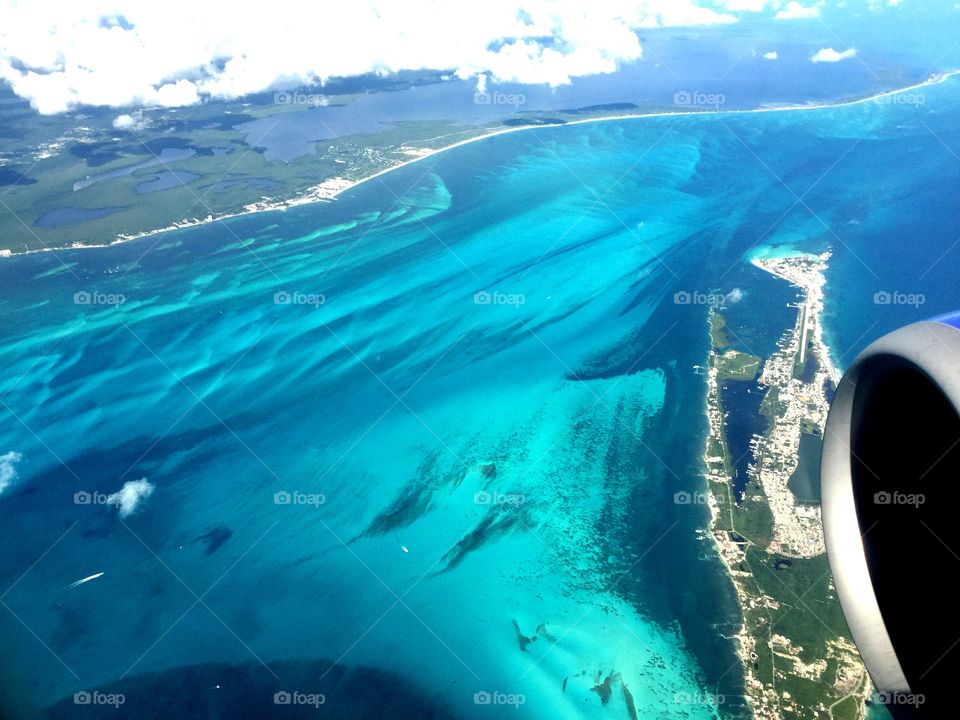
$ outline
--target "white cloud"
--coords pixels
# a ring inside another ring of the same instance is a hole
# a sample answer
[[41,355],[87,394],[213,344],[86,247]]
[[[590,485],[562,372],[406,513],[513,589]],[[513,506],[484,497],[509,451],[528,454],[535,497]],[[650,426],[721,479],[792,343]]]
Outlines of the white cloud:
[[476,93],[481,94],[487,94],[487,83],[488,79],[487,74],[483,73],[479,73],[476,78]]
[[0,495],[12,483],[17,479],[18,475],[15,465],[22,460],[22,454],[15,452],[9,452],[0,456]]
[[779,4],[778,0],[722,0],[724,1],[716,3],[723,7],[725,11],[736,12],[760,12],[771,6],[776,6]]
[[771,52],[764,53],[762,57],[767,60],[774,61],[778,60],[778,51],[769,51]]
[[806,6],[796,0],[791,0],[785,7],[777,12],[774,16],[776,20],[788,20],[811,19],[820,17],[822,2],[816,4],[811,6]]
[[120,0],[58,0],[46,3],[0,0],[0,78],[42,113],[58,113],[83,104],[119,107],[188,105],[209,98],[232,98],[276,88],[321,83],[331,77],[422,69],[453,70],[460,78],[473,78],[485,72],[491,80],[562,85],[579,76],[611,72],[643,55],[637,32],[643,28],[721,25],[737,22],[736,12],[757,12],[775,5],[771,0],[615,0],[586,4],[579,0],[486,0],[481,3],[439,3],[429,0],[311,3],[283,0],[238,9],[218,1],[170,0],[160,3],[131,3]]
[[126,130],[141,130],[146,126],[146,122],[141,111],[136,111],[130,114],[122,114],[117,116],[113,121],[112,125],[115,129]]
[[107,504],[116,505],[119,511],[119,516],[124,519],[135,512],[141,502],[152,495],[156,487],[145,478],[139,480],[126,482],[118,492],[110,494],[106,500]]
[[815,53],[810,60],[815,63],[834,63],[855,57],[857,53],[856,49],[852,48],[842,51],[838,51],[832,48],[823,48]]

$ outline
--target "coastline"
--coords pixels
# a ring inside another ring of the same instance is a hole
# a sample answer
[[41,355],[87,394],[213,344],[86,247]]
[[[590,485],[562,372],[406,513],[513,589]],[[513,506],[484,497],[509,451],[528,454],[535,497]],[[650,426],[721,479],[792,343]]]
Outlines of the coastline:
[[[787,718],[834,717],[834,707],[855,703],[855,717],[862,720],[872,686],[849,635],[821,622],[824,633],[817,627],[819,652],[803,657],[805,643],[787,626],[782,607],[809,611],[804,601],[839,610],[824,552],[819,507],[798,502],[787,484],[797,464],[800,432],[822,432],[828,407],[825,386],[839,381],[840,374],[832,360],[822,332],[824,275],[830,251],[817,255],[803,253],[777,258],[753,258],[751,263],[802,290],[795,324],[781,336],[776,353],[763,359],[762,371],[755,383],[764,396],[769,426],[763,436],[755,436],[751,444],[754,465],[744,498],[733,499],[731,456],[725,434],[725,413],[719,393],[724,382],[731,379],[722,366],[724,359],[723,317],[713,308],[707,317],[711,340],[707,366],[707,406],[708,430],[703,457],[710,514],[709,532],[726,572],[734,586],[744,621],[732,638],[743,667],[747,700],[757,720],[780,720]],[[828,584],[816,588],[802,584],[799,592],[787,586],[787,574],[770,583],[769,576],[776,576],[787,569],[805,567]],[[790,692],[814,681],[821,689],[821,708],[803,707]],[[800,348],[807,348],[806,360],[816,369],[811,373]]]
[[672,117],[736,116],[763,113],[816,111],[861,105],[926,87],[938,85],[960,74],[960,69],[933,73],[925,80],[908,86],[879,92],[859,98],[830,102],[771,106],[734,110],[711,110],[665,111],[646,113],[620,114],[579,119],[561,123],[537,124],[499,128],[437,148],[418,148],[400,145],[399,151],[411,155],[408,159],[356,180],[348,180],[335,175],[291,198],[266,200],[248,204],[242,210],[177,221],[165,226],[135,233],[121,233],[108,242],[96,244],[75,243],[70,245],[39,248],[16,252],[0,249],[0,259],[37,253],[82,249],[100,249],[114,246],[118,244],[177,230],[200,226],[263,212],[281,211],[294,207],[336,200],[341,194],[396,170],[471,143],[513,133],[537,129],[566,127],[606,122]]
[[[843,375],[834,361],[830,348],[824,336],[824,324],[821,320],[825,310],[825,299],[824,294],[825,276],[822,283],[807,285],[799,284],[796,278],[780,270],[777,264],[760,259],[754,259],[750,263],[786,281],[807,293],[807,302],[816,306],[816,312],[812,313],[813,327],[812,337],[816,355],[827,365],[829,377],[837,385]],[[822,266],[819,271],[820,277],[824,276],[832,253],[827,252],[818,256],[822,261]]]
[[[788,485],[793,470],[798,464],[800,440],[804,423],[812,424],[821,435],[829,410],[829,402],[824,388],[829,382],[836,388],[841,377],[823,340],[823,323],[825,272],[832,253],[828,251],[816,256],[807,255],[777,259],[753,259],[755,266],[790,283],[802,292],[796,324],[778,343],[779,350],[766,361],[760,379],[761,386],[777,391],[776,403],[783,408],[782,415],[776,415],[766,437],[756,442],[757,474],[774,517],[774,525],[771,549],[791,557],[812,557],[825,553],[820,508],[799,503]],[[810,378],[806,378],[805,368],[811,364],[815,369]],[[805,377],[797,377],[797,364]]]

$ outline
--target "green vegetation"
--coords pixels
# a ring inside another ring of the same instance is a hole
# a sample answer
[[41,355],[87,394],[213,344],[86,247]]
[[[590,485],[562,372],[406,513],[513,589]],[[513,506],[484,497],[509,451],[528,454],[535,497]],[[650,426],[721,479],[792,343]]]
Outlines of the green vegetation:
[[757,356],[730,349],[725,352],[717,358],[718,380],[752,381],[756,379],[761,365],[761,359]]
[[817,423],[809,419],[805,419],[800,422],[801,433],[818,436],[821,435],[821,429]]
[[759,482],[752,479],[745,489],[745,496],[734,512],[734,521],[737,531],[758,548],[765,549],[769,546],[773,531],[773,516]]
[[[786,692],[796,703],[796,712],[790,712],[788,703],[783,706],[784,717],[809,718],[820,703],[828,706],[839,698],[834,688],[840,664],[828,643],[841,637],[849,638],[849,631],[831,584],[829,567],[826,556],[810,558],[785,558],[754,548],[748,548],[743,569],[750,571],[757,588],[757,597],[768,597],[767,602],[745,611],[745,620],[752,636],[758,638],[754,668],[757,679],[766,684],[773,683],[780,694]],[[826,666],[819,678],[813,679],[797,674],[794,657],[807,664],[824,661]],[[834,717],[858,718],[859,707],[855,698],[849,698],[842,709],[837,705]],[[770,642],[776,634],[790,639],[791,654],[784,646]]]
[[[4,202],[12,212],[0,214],[0,249],[20,250],[111,242],[119,235],[146,232],[178,222],[240,212],[250,203],[294,198],[328,178],[341,177],[351,182],[412,158],[405,149],[442,146],[485,132],[484,128],[459,129],[445,123],[407,123],[371,136],[344,137],[317,143],[315,151],[289,162],[267,160],[262,149],[247,144],[245,134],[237,129],[198,128],[164,136],[159,130],[145,129],[137,136],[116,141],[116,152],[97,154],[80,147],[80,157],[66,150],[36,162],[28,174],[41,182],[7,187]],[[35,225],[44,214],[59,208],[96,209],[105,207],[123,208],[105,217],[51,228]],[[164,147],[197,150],[191,157],[167,161],[74,189],[76,183],[114,171],[125,171],[156,159]],[[158,174],[172,171],[199,176],[185,184],[150,193],[137,193],[137,187]],[[257,112],[236,107],[237,124],[256,119]],[[99,127],[93,137],[109,135],[108,127]],[[257,184],[269,180],[269,188]]]
[[[644,115],[664,109],[631,104],[603,105],[544,113],[520,111],[492,123],[455,125],[445,120],[387,122],[379,132],[314,141],[312,150],[290,161],[268,160],[259,138],[249,135],[245,124],[294,113],[315,112],[313,105],[277,101],[265,95],[238,101],[211,102],[185,108],[145,110],[141,127],[116,131],[111,124],[119,111],[95,112],[83,118],[81,126],[73,116],[39,116],[15,99],[0,99],[0,125],[8,131],[0,135],[0,157],[19,159],[13,170],[23,174],[23,180],[4,187],[4,213],[0,214],[0,250],[19,251],[109,243],[121,235],[136,235],[184,221],[237,213],[252,203],[287,201],[330,179],[339,177],[351,183],[415,157],[418,151],[433,150],[505,129],[560,124],[619,115]],[[106,216],[51,228],[35,225],[47,212],[64,208],[85,210],[120,209]],[[186,184],[148,193],[137,193],[137,186],[159,174],[172,171],[197,175]],[[164,149],[195,150],[190,158],[172,159],[82,187],[85,179],[155,161]],[[327,87],[323,91],[338,105],[348,105],[364,95],[362,87],[340,92]],[[428,73],[413,80],[413,84],[437,81]],[[405,89],[406,82],[376,89],[381,91]]]
[[780,605],[779,609],[769,609],[772,631],[790,638],[794,646],[800,648],[799,656],[805,663],[827,657],[827,641],[840,636],[850,636],[845,620],[833,589],[828,561],[825,555],[809,558],[785,558],[750,547],[747,552],[746,561],[761,592],[775,599]]
[[729,335],[726,331],[726,319],[724,315],[711,309],[709,317],[711,344],[714,350],[720,351],[731,345],[732,341]]
[[[862,716],[858,698],[844,696],[863,689],[850,686],[856,676],[854,656],[838,647],[837,642],[849,643],[850,634],[834,590],[826,555],[804,558],[785,557],[770,549],[774,528],[773,515],[759,480],[751,479],[739,504],[734,502],[728,480],[733,473],[723,425],[719,437],[710,437],[707,456],[718,459],[710,463],[709,487],[719,507],[714,529],[726,532],[744,548],[742,558],[727,555],[736,582],[746,596],[743,609],[746,633],[756,640],[752,668],[755,679],[776,692],[781,717],[808,720],[831,717],[827,710],[833,703],[832,718],[854,720]],[[729,350],[713,356],[720,379],[741,379],[733,376],[756,374],[762,360]],[[770,429],[786,410],[776,386],[768,389],[759,409]],[[801,425],[805,432],[807,463],[814,462],[813,454],[819,454],[819,427],[810,420]],[[711,341],[727,342],[726,320],[718,313],[711,314]],[[767,471],[785,471],[767,459]]]
[[767,419],[769,427],[773,424],[776,418],[782,416],[786,411],[786,405],[779,400],[779,388],[775,387],[771,387],[761,402],[760,411],[763,416]]
[[832,713],[835,720],[855,720],[858,716],[858,704],[854,697],[848,697],[833,707]]
[[717,500],[720,512],[715,529],[734,532],[755,546],[764,549],[768,547],[773,527],[773,517],[759,484],[754,481],[749,482],[744,499],[739,504],[735,503],[730,495],[728,484],[711,480],[710,488]]

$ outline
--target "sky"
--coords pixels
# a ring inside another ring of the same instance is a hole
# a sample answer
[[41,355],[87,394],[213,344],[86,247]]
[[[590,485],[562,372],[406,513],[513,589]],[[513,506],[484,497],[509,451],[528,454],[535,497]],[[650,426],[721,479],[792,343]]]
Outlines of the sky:
[[[320,84],[329,78],[425,69],[447,71],[463,79],[476,79],[481,92],[490,81],[562,86],[581,76],[615,72],[622,65],[643,59],[639,33],[652,28],[698,28],[734,25],[748,18],[768,19],[772,23],[815,22],[828,4],[844,6],[848,0],[537,0],[487,0],[467,3],[438,0],[374,0],[328,4],[276,0],[240,8],[234,3],[167,0],[161,3],[135,0],[25,0],[0,0],[0,78],[43,115],[64,112],[83,105],[118,107],[179,107],[211,99],[231,99],[259,92]],[[896,11],[901,5],[924,0],[856,0],[872,12]],[[856,48],[825,47],[816,62],[838,62],[856,56]]]

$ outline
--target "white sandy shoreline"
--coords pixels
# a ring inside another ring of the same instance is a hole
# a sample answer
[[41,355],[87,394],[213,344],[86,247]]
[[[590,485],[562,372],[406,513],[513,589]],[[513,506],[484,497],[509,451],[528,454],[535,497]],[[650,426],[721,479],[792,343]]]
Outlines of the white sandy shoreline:
[[[666,111],[641,114],[623,114],[586,118],[557,123],[500,128],[435,149],[424,148],[415,156],[355,181],[347,181],[340,178],[330,178],[292,198],[251,204],[255,208],[209,216],[202,220],[185,220],[163,227],[131,234],[121,234],[110,242],[98,244],[79,244],[40,248],[17,252],[0,250],[0,259],[35,253],[82,249],[100,249],[114,246],[118,244],[175,230],[196,227],[233,218],[264,212],[279,211],[298,206],[334,200],[344,192],[401,168],[450,150],[494,137],[528,130],[565,127],[604,122],[671,117],[737,116],[760,113],[813,111],[855,106],[902,94],[925,87],[941,84],[960,73],[960,69],[932,74],[928,79],[905,87],[884,91],[857,99],[826,103],[814,103],[799,105],[767,106],[749,109],[719,110]],[[330,192],[320,190],[323,186],[332,184],[338,187]]]

